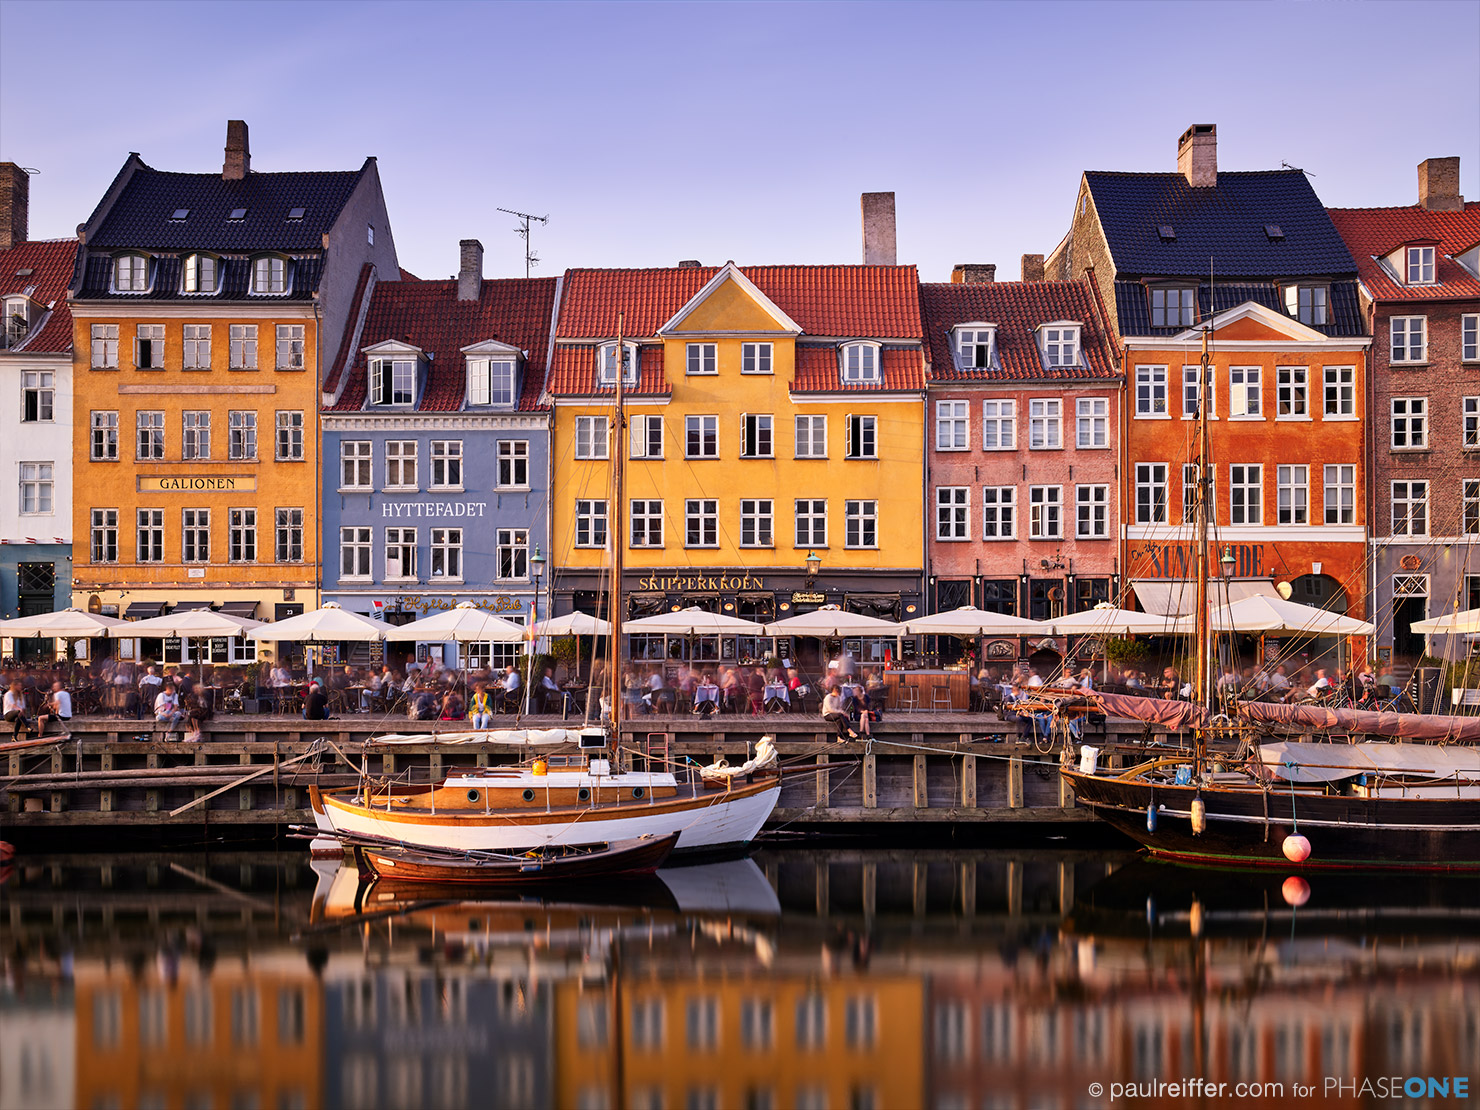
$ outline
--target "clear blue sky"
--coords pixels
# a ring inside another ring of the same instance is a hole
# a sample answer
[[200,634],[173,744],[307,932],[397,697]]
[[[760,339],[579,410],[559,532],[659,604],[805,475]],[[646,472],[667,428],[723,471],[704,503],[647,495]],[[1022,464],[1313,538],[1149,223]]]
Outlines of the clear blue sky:
[[1433,3],[657,3],[67,3],[0,1],[0,158],[42,170],[32,181],[32,237],[65,236],[84,220],[130,150],[165,170],[219,170],[227,118],[248,120],[255,169],[341,169],[377,155],[402,264],[424,278],[455,271],[458,238],[482,238],[489,276],[522,274],[522,246],[498,206],[551,215],[535,238],[543,275],[575,265],[668,265],[685,258],[762,263],[860,261],[860,192],[897,192],[900,261],[917,263],[925,280],[946,280],[952,262],[998,262],[1000,279],[1016,278],[1022,252],[1048,253],[1066,229],[1081,169],[1172,170],[1177,136],[1193,121],[1218,124],[1221,168],[1305,167],[1324,202],[1334,206],[1409,204],[1416,198],[1416,164],[1427,156],[1461,155],[1463,193],[1480,200],[1480,5],[1469,0]]

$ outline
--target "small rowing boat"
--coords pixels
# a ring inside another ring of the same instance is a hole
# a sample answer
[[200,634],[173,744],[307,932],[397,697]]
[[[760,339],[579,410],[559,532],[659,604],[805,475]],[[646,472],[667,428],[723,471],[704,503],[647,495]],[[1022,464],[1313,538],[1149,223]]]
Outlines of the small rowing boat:
[[519,854],[481,851],[449,852],[360,840],[349,840],[362,877],[394,882],[450,884],[514,885],[617,878],[652,874],[664,863],[677,844],[680,835],[675,832],[660,836],[651,834],[628,840],[582,845],[544,845]]

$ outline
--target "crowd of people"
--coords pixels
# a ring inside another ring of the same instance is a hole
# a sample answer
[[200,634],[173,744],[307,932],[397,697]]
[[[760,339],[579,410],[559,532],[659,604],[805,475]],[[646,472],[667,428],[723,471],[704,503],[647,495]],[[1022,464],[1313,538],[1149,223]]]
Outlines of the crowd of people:
[[[1379,679],[1370,666],[1359,662],[1348,671],[1335,668],[1300,666],[1293,668],[1283,663],[1258,668],[1248,664],[1240,669],[1223,668],[1215,683],[1215,695],[1221,702],[1258,701],[1273,703],[1360,706],[1375,704],[1379,697]],[[1121,675],[1119,684],[1129,691],[1167,699],[1190,699],[1193,695],[1193,685],[1174,666],[1166,666],[1159,679],[1150,678],[1145,672],[1128,667]]]

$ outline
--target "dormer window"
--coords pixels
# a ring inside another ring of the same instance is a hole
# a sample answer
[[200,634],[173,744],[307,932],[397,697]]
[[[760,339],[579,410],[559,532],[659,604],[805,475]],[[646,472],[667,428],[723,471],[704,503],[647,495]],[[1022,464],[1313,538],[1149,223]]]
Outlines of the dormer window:
[[880,379],[880,345],[875,343],[857,342],[844,345],[841,354],[841,376],[844,384],[877,383]]
[[381,358],[370,361],[370,397],[372,405],[383,406],[410,405],[414,399],[416,360],[412,358]]
[[1431,246],[1413,246],[1406,249],[1406,280],[1408,284],[1426,284],[1435,282],[1435,248]]
[[253,260],[252,279],[252,293],[262,295],[279,295],[287,292],[287,260],[279,256],[264,256]]
[[216,293],[218,286],[218,261],[214,256],[196,253],[187,255],[184,261],[183,278],[183,290],[188,293]]
[[[597,357],[597,381],[599,386],[615,386],[617,371],[617,343],[607,343],[598,348]],[[638,379],[638,369],[639,357],[636,343],[624,343],[621,358],[623,371],[622,378],[624,386],[636,386]]]
[[1079,338],[1080,326],[1076,324],[1055,324],[1041,328],[1044,360],[1048,366],[1075,366],[1079,364]]
[[6,349],[13,348],[24,340],[30,329],[31,323],[30,303],[27,297],[8,298],[4,303],[4,330],[0,340],[0,344]]
[[136,254],[124,254],[114,259],[114,292],[146,292],[148,287],[148,260],[145,256]]
[[474,356],[467,359],[468,385],[468,404],[512,407],[516,400],[516,362],[511,358],[493,358],[481,356]]
[[1158,287],[1150,289],[1151,323],[1152,327],[1191,327],[1195,322],[1195,290],[1191,287]]
[[993,346],[995,339],[995,325],[987,324],[963,324],[954,329],[954,347],[958,367],[963,370],[990,368],[993,362]]
[[1287,312],[1305,325],[1326,325],[1329,319],[1328,312],[1329,288],[1323,285],[1296,285],[1286,287],[1285,292]]

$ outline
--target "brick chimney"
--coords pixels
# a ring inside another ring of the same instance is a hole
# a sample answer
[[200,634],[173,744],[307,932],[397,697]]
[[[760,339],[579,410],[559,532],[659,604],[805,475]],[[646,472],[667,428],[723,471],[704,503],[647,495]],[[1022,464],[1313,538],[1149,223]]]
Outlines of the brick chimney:
[[16,163],[5,162],[0,164],[0,250],[6,250],[28,240],[29,174]]
[[480,241],[473,239],[460,240],[460,268],[458,276],[458,301],[478,301],[481,295],[484,248]]
[[954,265],[951,275],[951,283],[991,283],[995,281],[996,264],[979,264],[963,263]]
[[1021,256],[1020,269],[1020,280],[1024,282],[1041,282],[1045,280],[1045,257],[1041,254],[1025,254]]
[[891,192],[862,193],[861,200],[863,235],[863,264],[868,265],[878,265],[893,266],[897,264],[895,202],[895,194]]
[[1192,187],[1217,187],[1217,159],[1216,124],[1195,124],[1188,128],[1180,138],[1178,148],[1178,170]]
[[1419,196],[1418,205],[1430,211],[1463,211],[1464,201],[1459,192],[1460,157],[1446,157],[1427,159],[1418,165]]
[[250,171],[250,155],[247,123],[240,120],[228,120],[228,126],[222,177],[226,181],[243,180]]

